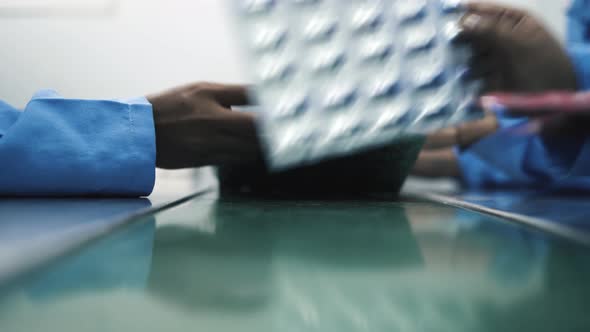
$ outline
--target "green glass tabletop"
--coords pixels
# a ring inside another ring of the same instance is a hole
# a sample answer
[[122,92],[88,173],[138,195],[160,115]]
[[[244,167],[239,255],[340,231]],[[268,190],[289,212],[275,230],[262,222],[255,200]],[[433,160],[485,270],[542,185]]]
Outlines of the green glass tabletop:
[[590,257],[588,249],[482,215],[425,202],[307,201],[259,201],[240,199],[198,199],[181,206],[138,221],[128,227],[61,260],[21,282],[2,289],[0,300],[0,331],[12,332],[57,331],[228,331],[284,332],[295,331],[590,331]]

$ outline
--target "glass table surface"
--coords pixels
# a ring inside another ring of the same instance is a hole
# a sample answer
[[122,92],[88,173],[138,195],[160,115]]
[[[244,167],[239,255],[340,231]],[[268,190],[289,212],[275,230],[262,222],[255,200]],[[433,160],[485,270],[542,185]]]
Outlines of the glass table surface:
[[238,198],[215,199],[198,198],[180,206],[140,219],[126,227],[65,257],[20,281],[0,287],[0,331],[12,332],[57,331],[232,331],[323,331],[590,331],[590,257],[588,248],[488,216],[432,203],[416,201],[394,202],[364,201],[261,201]]

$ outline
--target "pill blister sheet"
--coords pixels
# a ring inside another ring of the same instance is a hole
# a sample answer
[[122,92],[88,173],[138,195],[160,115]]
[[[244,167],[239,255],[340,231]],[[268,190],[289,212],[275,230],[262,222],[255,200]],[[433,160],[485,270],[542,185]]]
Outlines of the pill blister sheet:
[[482,112],[473,105],[479,88],[477,81],[470,81],[467,65],[470,55],[469,49],[455,42],[459,32],[458,24],[463,8],[461,0],[230,0],[246,52],[249,71],[255,83],[254,96],[261,108],[259,119],[261,136],[271,168],[280,169],[311,163],[391,142],[400,136],[424,134],[480,116]]

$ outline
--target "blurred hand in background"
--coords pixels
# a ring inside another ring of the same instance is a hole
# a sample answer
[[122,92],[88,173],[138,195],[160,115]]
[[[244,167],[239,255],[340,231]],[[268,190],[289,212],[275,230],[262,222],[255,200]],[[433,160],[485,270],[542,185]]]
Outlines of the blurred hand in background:
[[572,91],[578,88],[575,68],[565,49],[542,22],[525,11],[507,6],[483,2],[473,2],[467,4],[467,12],[462,19],[463,38],[474,50],[475,56],[472,64],[475,77],[482,79],[485,85],[485,92],[538,92],[550,90],[561,90]]
[[426,143],[416,163],[412,172],[413,175],[425,177],[450,177],[457,178],[461,176],[461,171],[455,150],[467,148],[482,139],[496,132],[498,128],[498,122],[495,115],[488,113],[486,117],[480,120],[464,124],[454,128],[445,129],[429,135]]

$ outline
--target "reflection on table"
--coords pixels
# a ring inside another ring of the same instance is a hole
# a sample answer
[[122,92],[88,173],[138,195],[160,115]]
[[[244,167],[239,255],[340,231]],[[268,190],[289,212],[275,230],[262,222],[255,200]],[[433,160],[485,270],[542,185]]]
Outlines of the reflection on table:
[[428,203],[255,201],[241,199],[201,199],[144,220],[35,276],[31,281],[9,290],[0,298],[0,331],[187,331],[191,330],[222,331],[525,331],[587,330],[590,323],[585,311],[589,302],[590,257],[587,250],[475,214]]

